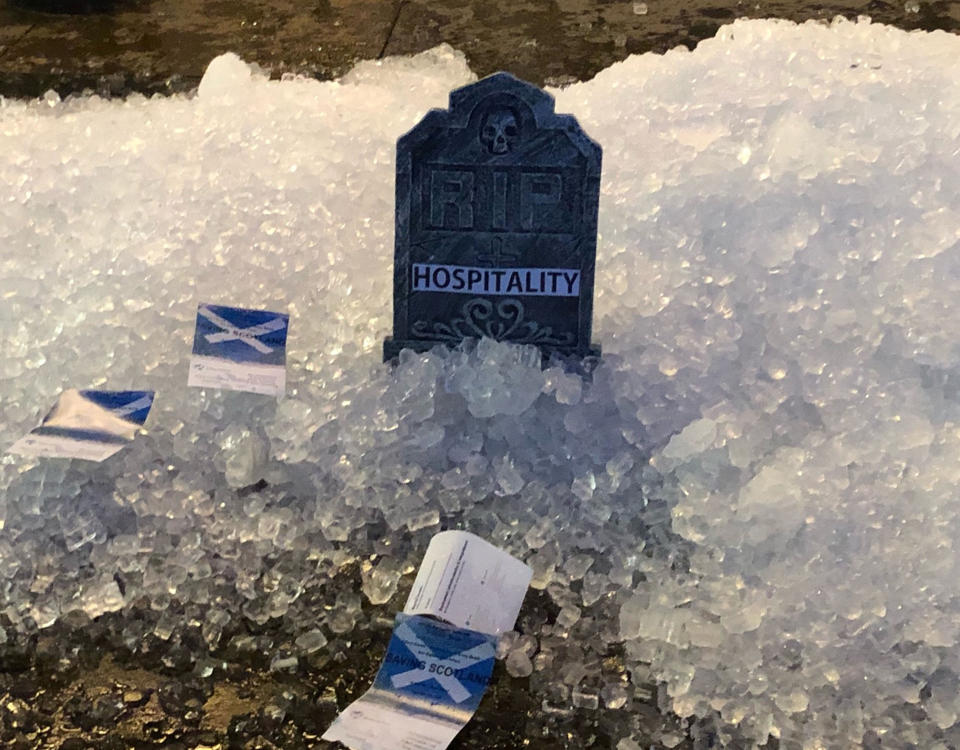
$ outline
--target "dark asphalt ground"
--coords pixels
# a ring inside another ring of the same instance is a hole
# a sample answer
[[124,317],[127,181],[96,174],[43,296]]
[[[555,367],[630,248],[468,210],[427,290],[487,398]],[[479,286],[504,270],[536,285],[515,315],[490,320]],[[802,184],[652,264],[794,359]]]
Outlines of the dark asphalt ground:
[[[960,31],[960,2],[902,2],[835,0],[824,2],[697,0],[686,2],[607,0],[269,0],[192,2],[185,0],[0,0],[0,97],[37,97],[53,87],[62,97],[88,90],[103,95],[184,92],[196,87],[209,60],[229,50],[279,76],[289,71],[327,79],[341,75],[358,60],[419,52],[445,41],[464,52],[480,76],[502,69],[539,84],[582,80],[630,54],[665,50],[714,36],[719,26],[738,17],[779,17],[798,21],[863,15],[907,29]],[[267,655],[291,638],[281,621],[224,635],[220,649],[207,658],[199,634],[165,642],[152,634],[154,615],[146,611],[142,624],[110,615],[94,621],[70,618],[45,631],[0,639],[0,747],[33,750],[43,748],[115,750],[126,748],[289,748],[328,747],[318,739],[338,711],[367,689],[385,650],[390,624],[372,616],[288,673],[270,671]],[[451,750],[547,750],[591,748],[613,750],[618,738],[634,732],[653,741],[664,733],[700,735],[699,747],[710,747],[710,728],[681,726],[657,709],[654,686],[639,689],[627,709],[588,711],[543,702],[544,691],[530,689],[529,679],[513,679],[498,663],[492,687],[474,720],[454,743]],[[551,616],[549,598],[532,592],[525,607],[528,617]],[[340,586],[360,588],[357,570],[338,578]],[[143,631],[134,650],[128,645],[139,627]],[[622,661],[614,650],[608,656],[612,664]],[[688,739],[676,747],[693,747]]]
[[960,31],[960,2],[919,0],[915,7],[904,0],[828,0],[824,2],[788,0],[645,0],[437,0],[207,0],[0,0],[0,96],[38,97],[51,87],[63,96],[89,89],[102,95],[188,91],[197,85],[209,60],[229,50],[279,76],[288,71],[329,79],[344,73],[358,60],[419,52],[445,41],[465,53],[479,76],[503,69],[538,84],[588,79],[598,71],[633,53],[662,52],[681,44],[689,46],[714,35],[719,26],[738,17],[779,17],[797,21],[868,15],[877,21],[909,29]]

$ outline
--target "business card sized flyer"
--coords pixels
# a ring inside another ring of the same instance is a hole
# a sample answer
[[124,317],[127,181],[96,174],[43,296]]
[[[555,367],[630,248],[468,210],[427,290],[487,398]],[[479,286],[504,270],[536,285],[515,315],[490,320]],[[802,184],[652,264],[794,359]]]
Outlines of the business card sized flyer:
[[131,441],[145,422],[154,401],[154,391],[109,391],[68,389],[61,394],[54,406],[44,418],[41,424],[9,448],[8,453],[31,457],[70,458],[100,462],[115,454]]
[[197,314],[195,335],[187,386],[250,392],[274,396],[282,396],[285,390],[287,334],[290,316],[280,313],[206,304],[199,304]]

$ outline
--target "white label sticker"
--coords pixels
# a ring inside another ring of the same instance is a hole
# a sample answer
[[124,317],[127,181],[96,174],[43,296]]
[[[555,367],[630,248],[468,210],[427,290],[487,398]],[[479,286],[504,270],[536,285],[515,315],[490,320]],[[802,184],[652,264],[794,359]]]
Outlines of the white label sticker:
[[437,534],[430,542],[404,610],[406,614],[431,615],[459,627],[496,635],[513,628],[532,576],[532,571],[527,565],[482,539],[467,532],[453,530]]
[[411,291],[480,295],[517,296],[577,297],[580,292],[580,270],[559,268],[492,268],[416,263],[411,266]]

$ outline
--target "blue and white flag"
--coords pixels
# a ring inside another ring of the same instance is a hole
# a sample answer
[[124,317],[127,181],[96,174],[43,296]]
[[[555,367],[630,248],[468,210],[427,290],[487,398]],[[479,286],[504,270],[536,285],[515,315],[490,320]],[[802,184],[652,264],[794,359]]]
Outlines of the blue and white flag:
[[370,690],[346,709],[322,737],[326,740],[341,742],[354,750],[390,750],[397,747],[414,747],[425,750],[444,750],[472,717],[489,683],[495,659],[497,636],[459,628],[424,616],[397,614],[394,629],[383,664]]
[[11,446],[8,452],[20,455],[85,459],[100,462],[113,455],[134,438],[138,430],[145,422],[154,401],[154,391],[112,391],[68,389],[62,393],[57,402],[37,428]]
[[281,396],[285,390],[286,342],[290,316],[281,313],[205,304],[199,304],[197,314],[195,335],[188,382],[189,386],[215,388]]
[[394,630],[383,665],[374,683],[374,688],[389,691],[413,703],[441,709],[447,714],[465,713],[466,720],[476,710],[490,680],[496,651],[496,636],[463,629],[425,617],[400,613],[397,617]]

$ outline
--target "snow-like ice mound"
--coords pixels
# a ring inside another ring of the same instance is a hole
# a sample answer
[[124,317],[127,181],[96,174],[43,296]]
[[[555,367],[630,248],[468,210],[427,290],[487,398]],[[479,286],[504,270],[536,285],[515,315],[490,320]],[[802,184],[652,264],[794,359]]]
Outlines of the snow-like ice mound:
[[[697,721],[699,735],[739,749],[777,735],[785,748],[948,748],[960,738],[960,328],[960,38],[843,21],[829,27],[754,20],[730,25],[695,51],[634,57],[557,94],[559,112],[572,112],[604,148],[595,335],[606,355],[589,382],[555,367],[541,371],[536,352],[486,341],[462,351],[403,357],[393,372],[378,360],[391,317],[394,146],[396,138],[472,76],[461,56],[443,48],[409,59],[363,64],[340,82],[268,81],[233,57],[214,61],[195,98],[2,102],[0,127],[0,444],[25,434],[64,387],[143,388],[159,391],[148,433],[104,465],[0,458],[0,624],[15,633],[46,627],[68,611],[129,613],[133,648],[147,629],[166,639],[197,625],[212,650],[236,621],[286,617],[297,643],[322,644],[376,613],[393,615],[398,580],[410,577],[431,535],[448,525],[468,528],[526,560],[556,608],[521,616],[522,637],[505,644],[507,668],[556,705],[632,707],[638,696],[607,658],[622,642],[632,683],[663,682],[662,705]],[[201,301],[290,311],[288,396],[282,400],[185,389],[195,307]],[[324,610],[305,601],[352,560],[361,560],[363,603],[347,593]],[[619,745],[629,750],[646,741],[639,732]]]

